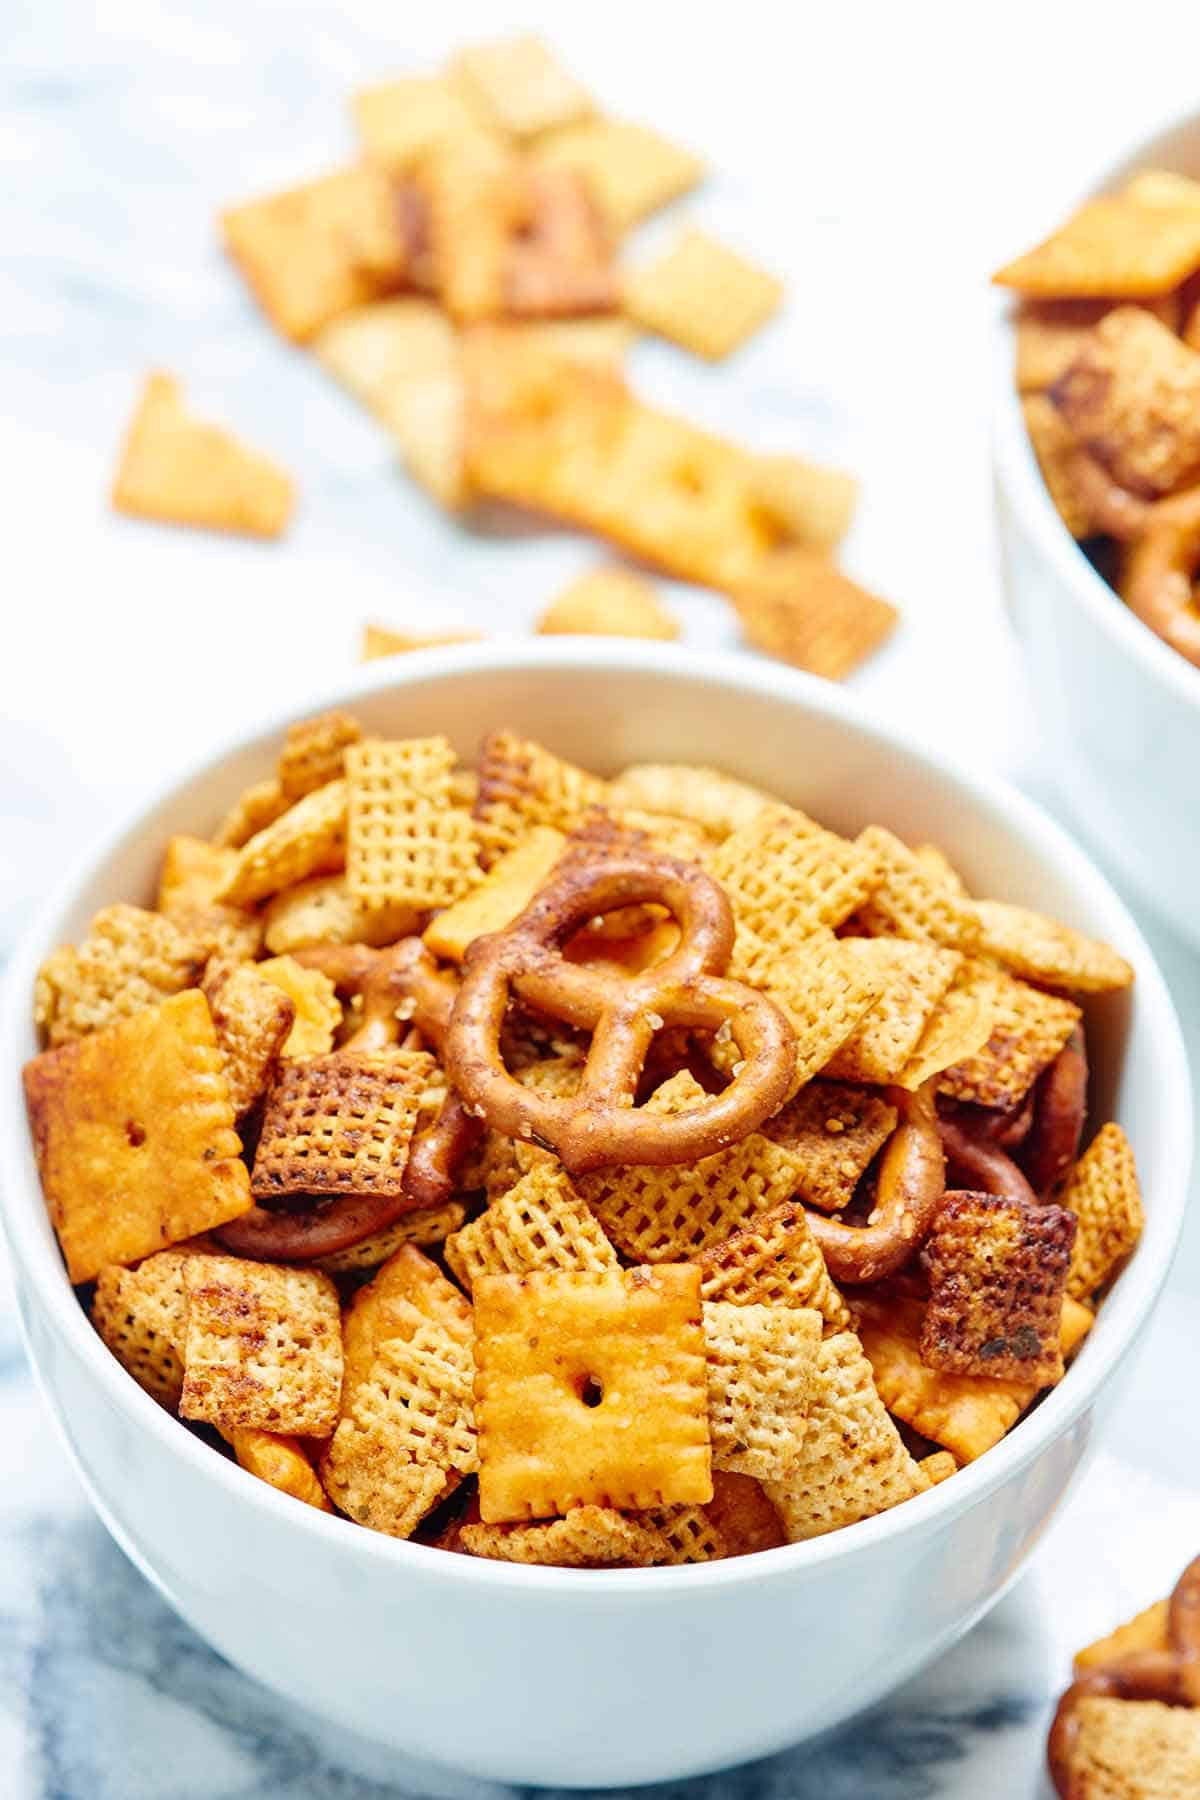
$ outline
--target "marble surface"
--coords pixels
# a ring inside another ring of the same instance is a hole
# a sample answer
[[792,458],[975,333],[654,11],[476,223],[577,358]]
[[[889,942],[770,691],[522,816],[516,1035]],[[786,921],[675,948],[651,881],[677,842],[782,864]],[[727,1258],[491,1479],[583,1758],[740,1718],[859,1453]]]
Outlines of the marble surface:
[[[508,543],[450,527],[397,475],[387,442],[306,360],[273,340],[221,258],[211,226],[219,203],[320,169],[350,147],[343,94],[355,82],[434,60],[453,41],[506,23],[494,4],[449,4],[425,14],[361,0],[341,4],[50,0],[36,8],[18,0],[0,18],[0,157],[10,223],[0,243],[0,464],[5,468],[5,655],[0,661],[0,949],[93,829],[217,734],[350,666],[362,622],[468,623],[518,633],[592,552],[566,533]],[[523,21],[542,20],[611,104],[705,149],[720,174],[687,210],[774,263],[790,284],[787,312],[727,369],[704,369],[664,347],[639,346],[633,372],[642,390],[757,443],[841,460],[864,478],[864,504],[846,553],[852,569],[904,608],[905,628],[857,683],[878,709],[1043,793],[1046,782],[999,604],[992,550],[986,443],[986,270],[1049,218],[1113,147],[1187,105],[1200,27],[1155,0],[1138,7],[1138,32],[1090,7],[848,6],[821,14],[743,0],[733,25],[724,9],[576,5],[522,7]],[[45,1421],[4,1303],[0,1308],[0,1793],[23,1800],[344,1800],[485,1792],[440,1771],[405,1767],[300,1716],[222,1664],[180,1623],[105,1537]],[[838,1740],[666,1793],[690,1800],[932,1800],[1040,1795],[1042,1728],[1073,1648],[1166,1589],[1192,1551],[1200,1456],[1176,1420],[1200,1280],[1200,1233],[1194,1224],[1105,1446],[1013,1593],[943,1661]],[[104,499],[115,446],[147,365],[181,373],[195,402],[285,457],[300,479],[303,507],[285,544],[262,548],[112,519]],[[1200,1041],[1200,964],[1148,922],[1194,1045]],[[727,615],[710,595],[675,590],[690,642],[733,645]]]

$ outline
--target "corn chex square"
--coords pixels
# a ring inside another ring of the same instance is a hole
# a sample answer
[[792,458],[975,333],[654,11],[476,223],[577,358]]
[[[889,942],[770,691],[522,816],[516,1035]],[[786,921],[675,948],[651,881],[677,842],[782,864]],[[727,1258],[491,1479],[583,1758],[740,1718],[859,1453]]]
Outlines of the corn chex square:
[[698,825],[709,837],[720,842],[774,803],[762,791],[717,770],[695,765],[641,764],[627,766],[610,784],[611,801],[618,807],[680,818]]
[[593,1213],[574,1191],[562,1170],[547,1157],[524,1174],[507,1193],[493,1200],[485,1212],[446,1241],[445,1254],[448,1265],[469,1292],[480,1274],[519,1273],[544,1269],[583,1269],[599,1272],[618,1266],[617,1255]]
[[675,1265],[603,1272],[546,1270],[520,1275],[482,1275],[475,1284],[475,1309],[481,1516],[486,1524],[558,1515],[584,1503],[628,1509],[706,1502],[712,1495],[705,1354],[698,1268]]
[[[789,950],[763,941],[753,930],[739,925],[729,975],[761,989],[783,1012],[793,1026],[797,1041],[797,1060],[793,1092],[822,1070],[880,997],[884,986],[881,972],[850,948],[854,940],[839,940],[828,927],[817,929]],[[733,1046],[714,1043],[712,1054],[716,1066],[728,1068],[734,1058]]]
[[[614,1245],[627,1257],[652,1264],[686,1261],[721,1242],[748,1219],[788,1198],[796,1187],[797,1165],[789,1153],[757,1132],[694,1165],[623,1166],[581,1175],[574,1185]],[[667,1114],[678,1113],[703,1102],[704,1091],[689,1070],[682,1070],[659,1088],[645,1110]]]
[[490,733],[482,746],[479,763],[479,788],[474,810],[485,863],[492,863],[500,855],[514,848],[529,829],[541,826],[568,833],[581,823],[591,806],[604,805],[607,783],[557,756],[535,742],[507,729]]
[[411,1338],[417,1322],[414,1313],[446,1334],[457,1347],[455,1354],[470,1351],[473,1335],[471,1307],[453,1283],[411,1244],[396,1251],[356,1293],[343,1315],[342,1328],[344,1367],[339,1416],[348,1416],[361,1383],[371,1374],[380,1345],[396,1336]]
[[709,1423],[714,1467],[768,1480],[783,1480],[800,1453],[822,1332],[822,1319],[817,1310],[719,1301],[704,1303],[703,1316],[708,1366]]
[[766,1484],[766,1492],[780,1514],[789,1542],[805,1541],[882,1512],[924,1491],[929,1484],[902,1441],[876,1388],[871,1367],[855,1334],[847,1330],[824,1340],[819,1349],[806,1429],[797,1461],[784,1482]]
[[727,1544],[724,1534],[706,1505],[683,1505],[653,1509],[641,1515],[642,1520],[659,1534],[666,1548],[655,1560],[666,1565],[677,1566],[719,1560],[727,1554]]
[[666,1559],[666,1542],[657,1528],[638,1518],[609,1507],[590,1505],[573,1507],[563,1518],[526,1524],[464,1523],[458,1536],[462,1549],[474,1556],[529,1565],[592,1568],[623,1566],[647,1567]]
[[298,722],[288,728],[277,771],[281,790],[289,805],[345,774],[345,749],[360,740],[363,732],[355,719],[337,710],[330,711]]
[[864,852],[874,858],[877,878],[864,905],[859,910],[860,925],[871,935],[910,938],[968,952],[977,945],[981,931],[975,903],[957,894],[912,850],[883,827],[869,825],[855,841]]
[[289,1063],[282,1068],[268,1093],[252,1175],[252,1190],[259,1199],[290,1195],[370,1194],[397,1197],[403,1192],[403,1175],[423,1092],[434,1066],[432,1057],[421,1051],[366,1053],[344,1050],[330,1056]]
[[713,361],[725,357],[762,326],[781,303],[784,292],[782,281],[699,229],[689,228],[660,257],[636,270],[626,281],[625,310],[641,326]]
[[120,902],[96,914],[80,946],[61,946],[49,954],[37,972],[34,1000],[35,1022],[45,1031],[48,1043],[54,1047],[125,1019],[197,983],[207,955],[206,946],[166,917]]
[[24,1066],[25,1094],[44,1195],[73,1283],[91,1280],[109,1263],[129,1264],[248,1212],[252,1201],[221,1056],[206,999],[195,989],[172,997],[117,1024],[43,1053]]
[[247,840],[239,850],[237,862],[217,899],[240,905],[253,905],[314,875],[336,872],[344,866],[346,855],[347,789],[345,779],[337,779],[299,799]]
[[877,973],[883,992],[825,1066],[826,1074],[834,1078],[878,1084],[892,1083],[904,1071],[923,1034],[924,1029],[958,973],[962,960],[960,953],[900,938],[844,939],[841,952],[848,958],[859,961]]
[[143,1389],[170,1410],[178,1407],[184,1374],[182,1356],[187,1314],[187,1301],[183,1283],[183,1267],[192,1251],[169,1249],[146,1258],[133,1270],[110,1264],[99,1272],[91,1312],[92,1323],[108,1348]]
[[1130,986],[1135,974],[1128,962],[1108,945],[1038,913],[1004,902],[981,900],[974,903],[981,923],[980,950],[1002,962],[1013,974],[1039,984],[1072,992],[1103,992]]
[[794,543],[768,553],[747,575],[734,592],[734,604],[745,638],[754,648],[828,680],[842,681],[892,636],[900,616],[896,608],[848,576],[819,551]]
[[760,1303],[784,1307],[816,1309],[832,1330],[844,1329],[850,1323],[850,1312],[828,1273],[823,1255],[811,1231],[803,1204],[798,1200],[789,1200],[761,1214],[700,1257],[704,1303],[727,1300],[740,1305]]
[[1074,1002],[1032,986],[973,958],[968,959],[956,983],[968,996],[978,997],[987,1008],[992,1030],[981,1049],[945,1069],[938,1080],[939,1091],[955,1099],[1004,1110],[1018,1106],[1042,1070],[1058,1056],[1079,1023],[1081,1012]]
[[848,1205],[863,1174],[896,1127],[898,1110],[872,1089],[822,1080],[811,1082],[762,1128],[767,1136],[790,1151],[799,1163],[798,1192],[806,1204],[833,1213]]
[[202,990],[209,1003],[217,1039],[224,1061],[226,1078],[235,1115],[241,1118],[267,1087],[292,1028],[297,1011],[291,999],[276,986],[259,975],[254,964],[215,956],[207,966]]
[[284,1268],[227,1256],[191,1256],[182,1269],[187,1308],[181,1416],[225,1427],[249,1427],[287,1434],[321,1436],[333,1429],[337,1416],[343,1366],[340,1314],[336,1290],[330,1277],[316,1271]]
[[347,887],[352,896],[372,907],[405,904],[424,909],[453,904],[479,877],[475,838],[468,814],[452,804],[450,781],[456,758],[448,742],[440,737],[389,742],[371,741],[350,747],[346,753],[348,796]]
[[726,839],[713,856],[709,871],[728,893],[739,924],[748,928],[765,944],[785,950],[822,927],[837,927],[859,909],[876,881],[878,861],[869,849],[825,829],[796,809],[776,806],[761,811]]
[[404,1214],[391,1225],[344,1250],[316,1259],[314,1265],[331,1274],[375,1270],[403,1247],[428,1248],[439,1246],[464,1223],[467,1209],[464,1201],[452,1200],[440,1206],[420,1208]]
[[1120,1126],[1113,1121],[1104,1125],[1074,1167],[1061,1198],[1061,1205],[1078,1216],[1078,1228],[1066,1289],[1076,1299],[1087,1299],[1105,1284],[1137,1246],[1144,1224],[1144,1213],[1132,1147]]

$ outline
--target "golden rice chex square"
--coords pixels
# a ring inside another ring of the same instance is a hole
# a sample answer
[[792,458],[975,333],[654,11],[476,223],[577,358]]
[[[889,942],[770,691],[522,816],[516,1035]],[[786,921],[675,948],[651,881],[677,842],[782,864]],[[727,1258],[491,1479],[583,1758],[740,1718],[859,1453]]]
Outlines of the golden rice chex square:
[[563,1518],[526,1524],[503,1524],[465,1523],[458,1534],[461,1546],[469,1555],[530,1565],[590,1568],[622,1566],[651,1566],[666,1559],[666,1541],[656,1527],[612,1508],[589,1505],[572,1508]]
[[720,1301],[704,1303],[703,1316],[708,1364],[709,1420],[714,1467],[768,1480],[783,1480],[800,1453],[822,1331],[822,1318],[817,1310]]
[[896,1127],[899,1112],[876,1091],[846,1083],[818,1080],[810,1083],[763,1127],[764,1134],[790,1151],[800,1161],[797,1190],[806,1204],[825,1212],[836,1212],[848,1205],[863,1174]]
[[295,723],[289,727],[278,764],[278,777],[283,795],[290,804],[344,775],[345,749],[362,738],[361,728],[353,718],[335,709]]
[[106,1345],[142,1388],[170,1410],[178,1407],[184,1374],[182,1354],[188,1312],[182,1270],[191,1250],[167,1250],[148,1257],[133,1270],[112,1264],[99,1271],[91,1311],[92,1323]]
[[979,918],[972,902],[956,893],[923,863],[919,856],[892,833],[880,826],[869,826],[855,840],[862,851],[873,858],[878,877],[865,904],[858,910],[861,928],[873,936],[894,936],[939,944],[946,948],[970,951],[977,945],[980,934]]
[[830,1277],[801,1200],[789,1200],[759,1215],[699,1258],[702,1275],[702,1294],[706,1303],[725,1299],[740,1305],[757,1303],[818,1310],[830,1329],[841,1330],[850,1323],[850,1313]]
[[1087,1299],[1105,1284],[1137,1246],[1144,1224],[1144,1214],[1133,1151],[1121,1127],[1113,1121],[1104,1125],[1074,1167],[1061,1198],[1061,1206],[1077,1214],[1078,1226],[1066,1290],[1077,1299]]
[[314,875],[333,873],[344,867],[346,855],[347,795],[345,780],[339,778],[305,795],[252,835],[239,849],[237,864],[217,897],[223,901],[249,907]]
[[476,1402],[480,1466],[480,1509],[485,1524],[564,1514],[576,1505],[593,1504],[634,1510],[674,1504],[704,1503],[712,1496],[705,1353],[698,1268],[674,1265],[597,1273],[570,1270],[483,1276],[475,1282]]
[[960,953],[899,938],[876,937],[844,940],[842,954],[860,961],[878,974],[883,992],[825,1066],[825,1073],[832,1078],[886,1085],[899,1079],[919,1043],[928,1022],[960,970],[962,959]]
[[374,740],[349,747],[346,752],[348,792],[347,887],[353,896],[373,908],[404,903],[422,909],[451,905],[479,879],[476,843],[469,815],[451,802],[451,777],[456,758],[446,738],[432,737],[393,741]]
[[208,947],[168,918],[121,902],[95,915],[80,946],[57,947],[39,966],[35,988],[35,1019],[52,1047],[114,1024],[198,982]]
[[424,1086],[433,1069],[433,1059],[423,1051],[367,1053],[345,1050],[326,1057],[284,1064],[268,1093],[252,1175],[252,1190],[259,1199],[296,1194],[366,1194],[399,1196]]
[[189,1258],[182,1273],[188,1304],[181,1416],[225,1427],[251,1427],[286,1434],[321,1436],[332,1430],[337,1418],[343,1366],[340,1314],[336,1287],[326,1274],[217,1255],[199,1255]]
[[981,1001],[988,1011],[991,1032],[981,1049],[944,1070],[939,1077],[938,1091],[958,1100],[1004,1110],[1017,1108],[1041,1072],[1059,1055],[1081,1020],[1081,1010],[1073,1001],[1034,987],[975,958],[968,958],[957,978],[956,987]]
[[709,871],[728,893],[739,924],[748,927],[763,943],[786,950],[824,926],[837,927],[858,910],[871,890],[878,873],[878,861],[871,851],[826,829],[793,808],[776,806],[762,810],[726,839],[713,856]]
[[261,977],[255,964],[214,956],[207,967],[202,989],[209,1003],[218,1043],[225,1061],[225,1073],[235,1114],[241,1119],[265,1090],[274,1072],[296,1016],[295,1004],[279,987]]
[[474,808],[483,859],[487,864],[516,846],[530,827],[545,825],[566,833],[578,826],[592,806],[605,804],[607,783],[554,755],[542,746],[511,731],[503,730],[490,733],[482,745],[479,762],[479,789]]
[[445,1254],[449,1267],[469,1292],[480,1274],[519,1273],[541,1269],[584,1269],[599,1272],[618,1266],[617,1255],[593,1213],[574,1191],[562,1169],[548,1158],[532,1167],[506,1194],[494,1200],[482,1214],[446,1241]]
[[[883,973],[851,948],[856,940],[839,940],[829,927],[821,927],[789,949],[763,940],[747,925],[738,927],[729,976],[761,989],[783,1012],[795,1030],[797,1045],[793,1093],[826,1067],[832,1057],[883,994]],[[715,1065],[727,1068],[734,1058],[734,1046],[714,1044],[712,1054]]]

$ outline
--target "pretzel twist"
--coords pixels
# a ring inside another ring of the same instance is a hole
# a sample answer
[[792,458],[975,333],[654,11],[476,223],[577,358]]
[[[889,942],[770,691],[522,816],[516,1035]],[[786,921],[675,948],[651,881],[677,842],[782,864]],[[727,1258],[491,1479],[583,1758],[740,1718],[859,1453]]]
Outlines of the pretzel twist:
[[1078,1025],[1061,1053],[1039,1079],[1034,1089],[1032,1125],[1019,1158],[1032,1187],[1043,1201],[1054,1192],[1077,1158],[1086,1114],[1088,1082],[1088,1063],[1084,1031]]
[[1173,1706],[1200,1706],[1200,1556],[1186,1567],[1172,1594],[1168,1611],[1166,1650],[1136,1651],[1107,1665],[1086,1672],[1072,1683],[1060,1700],[1048,1736],[1047,1761],[1056,1790],[1063,1800],[1070,1800],[1072,1770],[1079,1732],[1078,1707],[1082,1698],[1097,1697],[1159,1701]]
[[[399,1196],[349,1195],[318,1201],[301,1211],[254,1207],[216,1233],[227,1249],[262,1260],[299,1261],[338,1253],[386,1228],[405,1212],[442,1205],[453,1193],[455,1172],[482,1130],[453,1091],[446,1095],[438,1119],[411,1144]],[[391,1048],[411,1021],[437,1050],[442,1047],[456,990],[453,979],[441,972],[420,938],[407,938],[383,950],[363,945],[312,946],[292,953],[299,963],[328,975],[342,996],[359,995],[362,1002],[361,1023],[341,1049],[374,1052]]]
[[942,1115],[937,1122],[946,1159],[956,1183],[973,1191],[1006,1197],[1024,1206],[1037,1206],[1038,1198],[1025,1175],[1000,1144],[980,1131],[976,1131],[960,1116]]
[[[726,977],[735,924],[723,890],[701,869],[662,854],[616,848],[602,857],[569,854],[522,914],[505,930],[478,940],[469,948],[444,1045],[447,1074],[466,1106],[496,1130],[553,1149],[571,1175],[620,1164],[662,1165],[697,1161],[739,1141],[780,1108],[795,1073],[796,1041],[789,1022],[764,994]],[[716,1031],[728,1027],[741,1059],[727,1088],[675,1116],[635,1107],[635,1090],[656,1033],[666,1027]],[[566,1099],[539,1094],[519,1083],[505,1067],[498,1040],[512,994],[537,1011],[593,1034],[577,1094]],[[649,900],[664,906],[680,926],[680,944],[660,963],[633,979],[567,962],[561,950],[589,919]]]
[[1149,508],[1143,525],[1127,553],[1119,584],[1121,596],[1136,615],[1182,656],[1200,667],[1200,608],[1196,604],[1193,585],[1200,562],[1200,486],[1162,500]]
[[851,1285],[874,1282],[899,1271],[929,1234],[945,1196],[945,1165],[936,1107],[937,1076],[913,1092],[889,1087],[886,1098],[899,1110],[900,1119],[881,1158],[874,1206],[864,1225],[855,1225],[809,1210],[809,1224],[834,1279]]

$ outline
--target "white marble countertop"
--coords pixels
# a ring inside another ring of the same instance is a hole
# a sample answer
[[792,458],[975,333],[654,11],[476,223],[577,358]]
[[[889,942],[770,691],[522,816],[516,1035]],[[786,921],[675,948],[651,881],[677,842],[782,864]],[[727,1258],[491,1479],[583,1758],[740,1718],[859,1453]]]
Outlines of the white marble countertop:
[[[358,81],[434,61],[454,41],[502,29],[509,15],[492,4],[447,4],[423,14],[372,0],[209,0],[200,8],[158,0],[49,0],[37,10],[17,3],[0,23],[0,155],[10,221],[0,248],[0,465],[5,469],[5,651],[0,663],[0,953],[42,890],[98,824],[214,736],[350,664],[362,622],[453,623],[516,634],[592,552],[566,533],[507,544],[449,527],[396,472],[385,439],[308,361],[274,341],[223,261],[211,230],[217,204],[318,170],[350,147],[343,93]],[[773,263],[790,283],[786,314],[724,370],[703,369],[664,347],[639,346],[633,376],[643,390],[760,444],[841,460],[864,478],[865,501],[847,550],[850,567],[904,608],[905,628],[857,683],[876,706],[1043,794],[1046,785],[997,595],[986,438],[986,270],[1052,216],[1114,147],[1191,104],[1200,28],[1166,0],[1143,0],[1134,23],[1091,6],[851,5],[814,11],[751,0],[729,9],[560,3],[522,6],[522,22],[541,22],[614,109],[649,119],[707,152],[720,173],[688,210]],[[26,1800],[353,1800],[483,1791],[428,1769],[406,1769],[299,1716],[222,1664],[168,1611],[95,1522],[44,1418],[9,1323],[0,1337],[0,1792]],[[1014,1592],[951,1655],[839,1740],[685,1788],[689,1800],[822,1796],[820,1800],[1006,1800],[1039,1793],[1046,1711],[1075,1647],[1164,1590],[1194,1550],[1200,1453],[1176,1425],[1181,1370],[1195,1363],[1190,1319],[1200,1287],[1200,1230],[1194,1223],[1105,1445]],[[280,547],[222,541],[111,518],[105,488],[141,372],[157,364],[182,374],[195,402],[285,458],[303,488],[296,527]],[[1194,1046],[1200,1050],[1200,963],[1148,922]],[[689,641],[733,645],[724,609],[709,595],[677,589]]]

